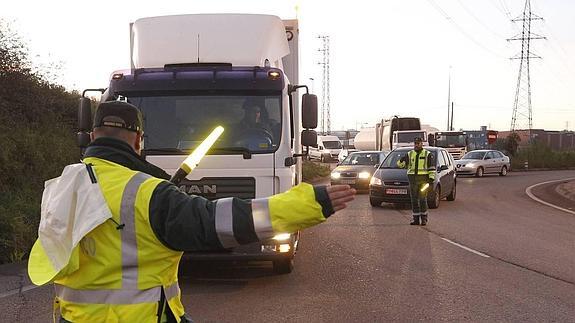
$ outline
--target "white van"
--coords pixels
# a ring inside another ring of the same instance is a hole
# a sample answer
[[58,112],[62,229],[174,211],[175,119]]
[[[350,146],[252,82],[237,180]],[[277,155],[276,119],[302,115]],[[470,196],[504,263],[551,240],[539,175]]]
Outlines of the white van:
[[322,162],[333,161],[337,160],[341,149],[342,149],[342,144],[340,140],[337,136],[332,135],[328,135],[324,136],[317,136],[317,147],[309,147],[309,157],[312,158],[318,159]]

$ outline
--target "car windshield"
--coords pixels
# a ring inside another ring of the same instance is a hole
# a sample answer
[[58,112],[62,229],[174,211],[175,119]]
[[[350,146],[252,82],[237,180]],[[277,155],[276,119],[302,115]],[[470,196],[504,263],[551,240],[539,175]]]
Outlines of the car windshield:
[[341,142],[339,141],[323,141],[323,144],[326,149],[338,149],[342,147]]
[[346,157],[346,159],[340,164],[343,165],[378,165],[380,161],[380,155],[381,154],[373,152],[375,153],[353,153]]
[[279,145],[281,134],[281,96],[209,95],[201,96],[197,95],[157,96],[134,97],[128,95],[128,102],[134,104],[142,111],[144,119],[144,147],[146,151],[190,151],[199,145],[216,126],[223,126],[225,130],[210,152],[215,153],[239,153],[247,151],[251,153],[263,153],[275,151]]
[[465,156],[461,159],[469,159],[482,160],[484,157],[486,153],[487,152],[481,152],[473,151],[463,155]]

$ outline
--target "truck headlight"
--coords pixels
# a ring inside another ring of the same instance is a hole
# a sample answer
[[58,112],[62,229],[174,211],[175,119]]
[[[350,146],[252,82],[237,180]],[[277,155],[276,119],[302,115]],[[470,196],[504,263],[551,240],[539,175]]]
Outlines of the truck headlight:
[[370,181],[370,185],[381,186],[382,186],[382,182],[381,179],[377,178],[378,177],[373,176]]
[[332,172],[331,174],[331,178],[335,179],[339,179],[341,176],[342,175],[338,172]]
[[291,234],[289,233],[283,233],[275,235],[272,239],[278,241],[285,241],[290,239],[291,238]]
[[358,176],[361,179],[368,179],[370,177],[370,173],[368,172],[360,172]]

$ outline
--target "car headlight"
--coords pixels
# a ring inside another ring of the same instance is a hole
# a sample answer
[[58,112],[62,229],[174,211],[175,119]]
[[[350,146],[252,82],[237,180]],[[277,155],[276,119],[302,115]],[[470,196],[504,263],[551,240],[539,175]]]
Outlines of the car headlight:
[[370,185],[382,186],[382,182],[381,179],[377,178],[378,177],[373,176],[370,181]]
[[283,233],[275,235],[272,239],[278,241],[285,241],[290,239],[291,235],[292,234],[286,233]]
[[358,176],[361,179],[367,179],[371,176],[369,172],[360,172]]
[[331,178],[335,179],[339,179],[341,176],[342,175],[338,172],[332,172],[331,174]]

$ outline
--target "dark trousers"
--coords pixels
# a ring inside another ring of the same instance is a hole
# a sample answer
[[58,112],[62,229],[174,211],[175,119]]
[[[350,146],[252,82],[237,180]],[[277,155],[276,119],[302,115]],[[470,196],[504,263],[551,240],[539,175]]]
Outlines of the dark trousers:
[[411,199],[412,210],[414,217],[417,216],[419,217],[420,214],[427,214],[428,205],[427,204],[427,192],[432,188],[428,188],[425,192],[421,193],[421,189],[428,181],[428,175],[408,175]]

